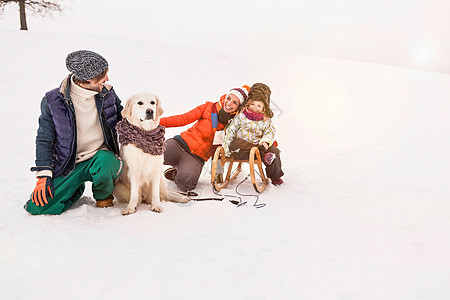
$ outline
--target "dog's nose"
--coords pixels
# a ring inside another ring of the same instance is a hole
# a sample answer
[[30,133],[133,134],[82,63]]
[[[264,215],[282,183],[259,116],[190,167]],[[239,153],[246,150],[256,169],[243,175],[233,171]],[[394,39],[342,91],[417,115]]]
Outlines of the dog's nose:
[[153,110],[151,109],[147,109],[146,112],[146,118],[149,119],[153,119]]

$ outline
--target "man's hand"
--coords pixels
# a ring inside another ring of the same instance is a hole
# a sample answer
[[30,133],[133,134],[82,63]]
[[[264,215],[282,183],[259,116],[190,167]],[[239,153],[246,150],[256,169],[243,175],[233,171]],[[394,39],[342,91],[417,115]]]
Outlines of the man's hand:
[[51,177],[47,176],[39,176],[38,179],[36,186],[32,194],[31,198],[33,203],[37,206],[43,206],[48,203],[48,199],[54,197],[54,193],[53,180]]

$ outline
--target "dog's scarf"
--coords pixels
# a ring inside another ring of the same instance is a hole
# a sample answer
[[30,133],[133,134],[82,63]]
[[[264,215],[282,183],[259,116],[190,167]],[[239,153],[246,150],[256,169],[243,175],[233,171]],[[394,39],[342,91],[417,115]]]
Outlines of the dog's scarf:
[[125,119],[124,119],[117,123],[116,129],[119,134],[119,142],[123,145],[132,144],[139,148],[146,153],[153,155],[162,155],[165,150],[165,140],[164,136],[165,132],[165,127],[160,125],[154,129],[149,131],[144,130],[132,124]]

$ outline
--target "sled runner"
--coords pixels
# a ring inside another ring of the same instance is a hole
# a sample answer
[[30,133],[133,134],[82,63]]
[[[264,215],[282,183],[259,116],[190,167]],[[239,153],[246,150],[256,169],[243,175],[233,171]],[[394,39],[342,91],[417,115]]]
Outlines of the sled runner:
[[[257,147],[251,148],[250,153],[248,159],[238,160],[231,157],[226,157],[225,152],[222,146],[219,146],[216,150],[213,158],[211,172],[211,183],[216,191],[219,191],[224,188],[236,178],[241,171],[241,167],[243,163],[249,163],[250,169],[250,175],[253,186],[256,192],[261,193],[265,188],[268,182],[268,180],[265,175],[262,165],[261,155]],[[221,166],[225,166],[226,163],[228,163],[228,169],[225,177],[222,183],[217,182],[217,167],[219,158]],[[258,167],[261,178],[260,182],[256,179],[255,172],[255,164]],[[233,172],[232,168],[234,163],[238,163],[237,169]]]

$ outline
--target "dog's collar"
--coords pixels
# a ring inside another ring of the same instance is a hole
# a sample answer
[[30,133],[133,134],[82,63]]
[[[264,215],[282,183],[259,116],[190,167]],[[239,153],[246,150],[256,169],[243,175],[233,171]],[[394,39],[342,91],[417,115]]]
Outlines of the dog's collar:
[[165,140],[164,136],[165,132],[165,127],[159,124],[155,129],[147,131],[136,126],[132,124],[125,119],[124,119],[117,123],[116,129],[119,134],[119,142],[123,145],[132,144],[139,148],[146,153],[154,155],[162,155],[165,150]]

